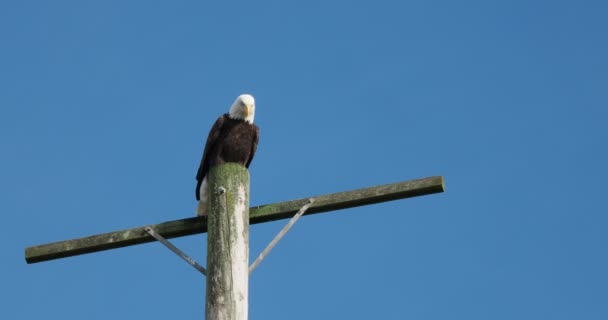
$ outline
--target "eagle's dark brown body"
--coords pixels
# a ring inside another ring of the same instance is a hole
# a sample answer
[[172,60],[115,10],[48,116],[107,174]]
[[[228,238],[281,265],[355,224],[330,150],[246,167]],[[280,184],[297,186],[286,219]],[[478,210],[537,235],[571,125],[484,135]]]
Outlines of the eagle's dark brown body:
[[259,129],[258,127],[243,120],[232,119],[228,114],[224,114],[217,119],[212,128],[209,134],[196,178],[197,182],[196,191],[196,199],[200,201],[200,190],[202,183],[212,166],[229,162],[234,163],[239,163],[248,168],[253,158],[256,151],[259,138]]

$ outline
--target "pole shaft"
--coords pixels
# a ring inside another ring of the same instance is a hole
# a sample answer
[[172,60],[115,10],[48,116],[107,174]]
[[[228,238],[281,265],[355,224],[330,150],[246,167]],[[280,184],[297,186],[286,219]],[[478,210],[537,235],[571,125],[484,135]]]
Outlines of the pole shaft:
[[229,163],[213,167],[209,173],[209,213],[208,220],[206,298],[205,316],[209,320],[246,320],[248,316],[248,282],[249,274],[248,270],[249,250],[249,174],[246,168],[237,164]]

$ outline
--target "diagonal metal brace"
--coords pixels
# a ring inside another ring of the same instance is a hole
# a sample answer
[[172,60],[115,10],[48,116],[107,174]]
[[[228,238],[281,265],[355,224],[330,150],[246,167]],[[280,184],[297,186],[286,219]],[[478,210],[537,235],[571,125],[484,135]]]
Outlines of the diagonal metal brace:
[[206,269],[199,264],[193,259],[171,243],[159,234],[154,231],[151,227],[145,227],[145,231],[181,258],[204,275],[206,276]]
[[275,237],[250,266],[249,269],[250,274],[262,261],[266,256],[290,229],[295,223],[306,211],[314,202],[314,198],[309,198],[307,203],[303,206],[300,209],[295,215]]

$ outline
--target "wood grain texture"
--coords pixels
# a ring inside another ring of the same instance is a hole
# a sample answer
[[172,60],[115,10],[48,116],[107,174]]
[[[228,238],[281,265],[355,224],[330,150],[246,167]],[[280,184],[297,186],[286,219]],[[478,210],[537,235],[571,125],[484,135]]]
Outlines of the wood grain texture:
[[[444,188],[444,179],[440,176],[425,178],[331,194],[314,196],[315,202],[304,215],[309,215],[354,207],[443,192]],[[70,240],[29,247],[25,251],[25,256],[27,263],[34,263],[139,244],[155,241],[153,237],[147,234],[143,226],[135,228]],[[310,197],[260,206],[250,208],[250,224],[260,223],[282,219],[290,218],[307,202]],[[156,232],[168,239],[207,232],[207,217],[194,217],[161,223],[152,226]]]

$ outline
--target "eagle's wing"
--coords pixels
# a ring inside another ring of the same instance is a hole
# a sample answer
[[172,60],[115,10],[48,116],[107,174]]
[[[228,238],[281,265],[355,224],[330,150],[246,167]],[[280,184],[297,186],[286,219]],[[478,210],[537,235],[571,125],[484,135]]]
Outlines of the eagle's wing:
[[209,133],[199,167],[196,177],[197,183],[196,190],[195,188],[196,199],[200,201],[199,189],[201,185],[204,178],[209,170],[209,160],[208,158],[211,151],[219,136],[226,118],[226,116],[222,114],[216,121],[212,127]]
[[256,125],[255,128],[253,142],[249,158],[246,163],[246,167],[249,168],[251,162],[256,152],[258,143],[259,141],[259,129]]

